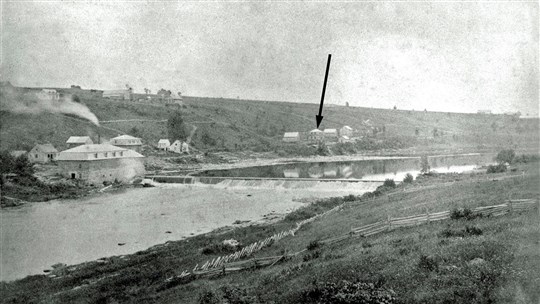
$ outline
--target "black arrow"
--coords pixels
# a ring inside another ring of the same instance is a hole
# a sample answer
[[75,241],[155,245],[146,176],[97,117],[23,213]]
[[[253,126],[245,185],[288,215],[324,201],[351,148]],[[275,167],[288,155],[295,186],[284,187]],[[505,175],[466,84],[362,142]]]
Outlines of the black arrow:
[[321,100],[320,104],[319,111],[318,115],[316,115],[316,122],[317,128],[318,128],[323,119],[322,113],[324,100],[327,82],[329,70],[331,59],[331,54],[328,54],[328,57],[326,70],[323,87],[322,92]]

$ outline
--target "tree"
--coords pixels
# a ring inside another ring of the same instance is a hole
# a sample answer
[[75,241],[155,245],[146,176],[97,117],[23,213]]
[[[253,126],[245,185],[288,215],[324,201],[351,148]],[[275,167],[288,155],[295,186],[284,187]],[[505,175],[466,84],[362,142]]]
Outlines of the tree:
[[172,113],[171,113],[168,119],[167,124],[168,138],[173,142],[177,140],[183,140],[183,141],[188,137],[188,133],[186,130],[184,122],[182,117],[182,113],[180,111],[176,111]]
[[509,163],[510,164],[514,161],[515,157],[515,151],[512,149],[505,149],[507,150],[503,150],[498,153],[495,159],[499,164]]
[[349,102],[346,102],[346,107],[349,107]]
[[25,154],[18,157],[13,156],[6,151],[2,151],[0,154],[0,174],[5,174],[12,173],[16,174],[20,176],[33,176],[35,170],[32,163],[28,159]]
[[424,155],[424,156],[421,157],[421,173],[429,173],[430,171],[430,167],[428,159],[428,157]]
[[73,95],[72,98],[73,101],[79,103],[81,102],[80,97],[77,95]]

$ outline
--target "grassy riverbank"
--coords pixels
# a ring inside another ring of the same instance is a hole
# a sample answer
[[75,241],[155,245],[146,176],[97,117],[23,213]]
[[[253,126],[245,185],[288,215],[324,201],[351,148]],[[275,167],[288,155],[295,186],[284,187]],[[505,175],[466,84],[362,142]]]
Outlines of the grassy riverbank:
[[[231,303],[311,303],[315,295],[327,294],[337,290],[369,290],[388,295],[402,303],[537,303],[540,295],[537,289],[540,271],[538,211],[497,217],[451,220],[398,230],[366,238],[326,246],[317,244],[317,240],[345,234],[351,229],[391,217],[398,217],[422,213],[499,204],[509,199],[538,198],[540,190],[539,162],[518,165],[515,172],[488,174],[441,175],[422,178],[412,183],[388,190],[375,197],[325,200],[318,204],[297,210],[278,223],[267,226],[251,226],[231,230],[222,230],[176,242],[169,242],[132,255],[109,258],[70,267],[60,267],[53,271],[53,276],[33,276],[14,282],[0,284],[4,303],[46,302],[65,303],[112,303],[116,302],[155,303],[219,303],[227,301]],[[209,259],[229,253],[219,245],[224,239],[235,239],[246,245],[292,227],[299,220],[331,208],[336,205],[342,205],[339,210],[302,227],[295,236],[287,237],[257,253],[256,257],[273,256],[308,248],[312,250],[267,268],[249,270],[211,279],[199,279],[183,283],[167,283],[167,279]],[[357,281],[373,285],[350,285]]]

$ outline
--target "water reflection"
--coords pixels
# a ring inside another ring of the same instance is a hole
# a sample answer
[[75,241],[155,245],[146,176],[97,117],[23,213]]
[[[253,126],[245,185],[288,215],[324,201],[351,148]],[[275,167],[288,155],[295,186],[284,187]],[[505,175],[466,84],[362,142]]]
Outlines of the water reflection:
[[[347,179],[370,180],[381,181],[388,178],[396,180],[402,180],[408,172],[414,176],[420,174],[421,164],[419,158],[408,158],[406,159],[366,160],[362,161],[336,162],[299,163],[282,165],[264,166],[226,170],[215,170],[203,172],[201,176],[224,177],[247,177],[270,178],[303,178],[326,179]],[[492,163],[493,155],[463,155],[461,156],[452,156],[430,157],[429,162],[432,170],[442,173],[453,172],[460,172],[472,170],[479,166]]]

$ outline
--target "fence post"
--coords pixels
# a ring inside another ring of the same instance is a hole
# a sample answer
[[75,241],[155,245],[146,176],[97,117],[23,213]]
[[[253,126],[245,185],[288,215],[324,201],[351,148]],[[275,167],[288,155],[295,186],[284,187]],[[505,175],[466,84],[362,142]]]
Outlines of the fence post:
[[513,205],[511,200],[508,200],[509,213],[512,214],[513,214]]
[[392,226],[391,223],[391,218],[388,214],[387,217],[387,231],[390,231],[392,227],[390,226]]
[[430,221],[430,214],[428,208],[426,207],[427,222],[429,225]]

